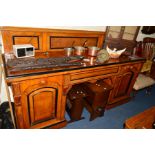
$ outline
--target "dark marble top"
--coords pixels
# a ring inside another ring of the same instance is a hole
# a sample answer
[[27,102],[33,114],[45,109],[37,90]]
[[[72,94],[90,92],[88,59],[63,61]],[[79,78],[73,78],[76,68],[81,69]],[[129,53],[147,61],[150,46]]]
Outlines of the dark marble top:
[[[92,68],[101,66],[105,66],[119,64],[131,62],[140,61],[145,61],[145,59],[136,56],[122,55],[118,58],[116,59],[110,59],[107,61],[103,63],[100,63],[96,61],[96,57],[92,57],[85,55],[84,56],[80,58],[81,57],[75,58],[78,56],[65,57],[67,56],[56,57],[58,56],[39,57],[21,58],[19,59],[15,58],[9,59],[7,60],[3,54],[4,69],[5,67],[6,77],[8,78],[28,76],[52,73],[68,71],[81,69]],[[58,60],[58,64],[55,63],[56,60]],[[63,61],[61,62],[60,60],[62,59]]]

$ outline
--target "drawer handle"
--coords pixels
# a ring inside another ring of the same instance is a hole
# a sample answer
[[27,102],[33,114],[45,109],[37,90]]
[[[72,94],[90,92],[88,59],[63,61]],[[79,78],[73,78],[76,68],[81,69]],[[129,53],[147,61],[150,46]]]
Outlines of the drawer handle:
[[137,68],[133,66],[132,67],[131,65],[130,70],[134,72],[138,72]]
[[131,67],[127,66],[123,68],[126,70],[131,69],[129,68]]
[[48,52],[44,52],[44,55],[48,56],[46,55],[50,54]]
[[41,80],[41,84],[45,84],[47,82],[45,80]]

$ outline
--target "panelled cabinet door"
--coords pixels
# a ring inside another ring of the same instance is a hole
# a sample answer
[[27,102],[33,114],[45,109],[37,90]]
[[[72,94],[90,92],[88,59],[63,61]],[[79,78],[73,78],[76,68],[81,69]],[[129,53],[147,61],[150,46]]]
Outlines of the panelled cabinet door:
[[28,96],[29,112],[29,116],[30,124],[31,126],[41,122],[43,122],[48,120],[53,119],[56,117],[56,89],[54,88],[41,88],[37,90],[33,92],[31,92]]
[[49,126],[50,126],[61,121],[59,117],[59,111],[58,109],[60,101],[60,98],[58,98],[59,90],[57,86],[50,84],[34,84],[36,85],[32,85],[27,88],[22,95],[22,105],[24,121],[24,128],[43,128]]
[[117,100],[119,100],[123,98],[126,98],[127,97],[130,86],[130,83],[132,79],[133,75],[133,73],[129,72],[130,73],[126,73],[117,77],[116,77],[115,81],[117,81],[114,87],[112,98],[113,101],[117,102]]
[[12,86],[14,94],[15,111],[17,128],[25,128],[23,129],[32,128],[36,128],[34,129],[43,128],[59,128],[65,126],[67,122],[65,118],[65,110],[66,98],[63,94],[63,88],[62,83],[61,85],[63,79],[62,76],[57,75],[59,76],[57,76],[34,78],[20,82],[15,82]]
[[121,74],[116,76],[115,78],[114,76],[114,88],[111,92],[110,99],[109,98],[110,104],[111,104],[115,102],[117,102],[121,100],[126,99],[130,97],[130,94],[132,90],[134,83],[136,79],[137,73],[138,75],[138,71],[140,68],[139,64],[138,66],[129,66],[122,68]]

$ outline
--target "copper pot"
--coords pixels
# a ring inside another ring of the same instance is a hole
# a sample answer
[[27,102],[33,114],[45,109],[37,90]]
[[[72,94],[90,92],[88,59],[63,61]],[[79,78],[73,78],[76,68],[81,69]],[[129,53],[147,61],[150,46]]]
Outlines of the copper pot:
[[83,55],[85,52],[85,47],[80,46],[76,46],[74,47],[75,49],[75,54],[78,55]]
[[95,46],[91,46],[93,47],[88,47],[88,55],[91,56],[97,56],[97,54],[100,49],[101,48],[99,48]]
[[71,47],[67,48],[64,48],[64,49],[66,52],[66,56],[70,56],[74,54],[74,49]]

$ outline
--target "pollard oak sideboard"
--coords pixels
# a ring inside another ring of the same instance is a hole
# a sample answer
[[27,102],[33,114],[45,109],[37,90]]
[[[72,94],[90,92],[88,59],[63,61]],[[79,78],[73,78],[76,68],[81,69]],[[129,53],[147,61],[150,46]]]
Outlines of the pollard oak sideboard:
[[[81,59],[76,62],[72,61],[76,56],[67,57],[64,48],[73,46],[83,46],[85,43],[85,47],[92,46],[103,47],[105,32],[73,30],[61,30],[38,28],[10,27],[1,27],[1,32],[3,40],[4,52],[3,57],[2,55],[3,60],[6,84],[11,88],[13,94],[14,102],[13,108],[16,125],[17,128],[61,128],[67,125],[65,117],[66,110],[65,112],[67,94],[73,85],[87,82],[94,83],[98,80],[103,80],[112,86],[108,100],[107,109],[129,101],[132,88],[145,59],[131,56],[123,55],[118,59],[110,59],[104,63],[97,63],[95,60],[97,58],[88,56],[87,52],[83,55],[84,59]],[[6,57],[12,52],[12,46],[16,44],[32,44],[35,48],[35,57],[18,59],[14,57],[10,59]],[[59,63],[59,65],[47,66],[47,62],[59,61],[59,58],[70,63],[69,65]],[[95,59],[91,62],[86,60],[90,60]]]

